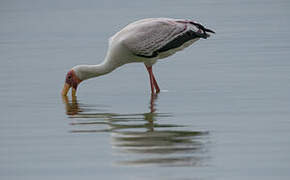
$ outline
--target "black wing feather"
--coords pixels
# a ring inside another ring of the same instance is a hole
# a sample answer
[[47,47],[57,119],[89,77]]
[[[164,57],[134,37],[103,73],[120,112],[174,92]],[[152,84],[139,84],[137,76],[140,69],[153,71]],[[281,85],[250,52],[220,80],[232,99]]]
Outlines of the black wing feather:
[[193,32],[195,31],[190,30],[177,37],[171,41],[169,42],[159,49],[153,52],[152,55],[148,56],[142,55],[138,55],[137,53],[137,56],[148,58],[152,58],[157,57],[159,53],[165,52],[170,50],[173,49],[180,47],[185,43],[193,39],[198,38],[207,38],[208,36],[203,33]]

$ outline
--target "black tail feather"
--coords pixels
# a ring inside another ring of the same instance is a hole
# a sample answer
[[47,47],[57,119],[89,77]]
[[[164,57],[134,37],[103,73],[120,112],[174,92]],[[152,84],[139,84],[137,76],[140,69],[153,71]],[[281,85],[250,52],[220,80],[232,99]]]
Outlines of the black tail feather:
[[205,28],[205,30],[206,32],[215,33],[213,30]]
[[202,30],[204,33],[205,34],[207,33],[205,32],[215,33],[213,30],[205,28],[204,26],[198,23],[196,23],[192,21],[189,22],[194,25],[198,28]]

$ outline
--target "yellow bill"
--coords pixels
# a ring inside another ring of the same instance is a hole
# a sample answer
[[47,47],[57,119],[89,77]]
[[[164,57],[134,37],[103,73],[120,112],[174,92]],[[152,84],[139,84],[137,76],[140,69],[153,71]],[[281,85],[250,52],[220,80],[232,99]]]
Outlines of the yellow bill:
[[74,88],[72,88],[72,97],[75,97],[76,95],[76,89]]
[[71,86],[69,84],[65,83],[63,89],[62,88],[62,93],[60,93],[64,96],[66,96]]

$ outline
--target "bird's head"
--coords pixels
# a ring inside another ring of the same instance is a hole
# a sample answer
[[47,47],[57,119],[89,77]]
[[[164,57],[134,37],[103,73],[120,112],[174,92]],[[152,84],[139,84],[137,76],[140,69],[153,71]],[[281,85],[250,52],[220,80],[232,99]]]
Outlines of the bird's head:
[[77,74],[74,69],[71,69],[67,74],[65,79],[65,83],[63,88],[62,91],[62,95],[65,96],[66,96],[70,88],[72,88],[72,96],[75,96],[77,88],[79,84],[82,80],[77,76]]

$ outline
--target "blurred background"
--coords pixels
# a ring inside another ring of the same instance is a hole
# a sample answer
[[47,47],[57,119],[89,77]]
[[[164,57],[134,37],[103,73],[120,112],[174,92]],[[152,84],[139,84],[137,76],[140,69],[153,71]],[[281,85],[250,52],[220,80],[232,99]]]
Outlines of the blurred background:
[[[289,179],[290,155],[290,109],[290,60],[290,2],[286,0],[258,0],[252,1],[224,0],[168,1],[158,0],[137,1],[49,0],[0,0],[0,123],[0,175],[2,179],[132,179]],[[77,99],[61,98],[60,93],[67,70],[78,64],[96,64],[102,62],[106,52],[109,37],[131,22],[147,17],[166,17],[192,19],[217,32],[208,39],[199,41],[183,51],[157,63],[153,69],[162,90],[158,96],[151,97],[149,79],[143,64],[130,64],[119,68],[108,75],[86,81],[80,85]]]

